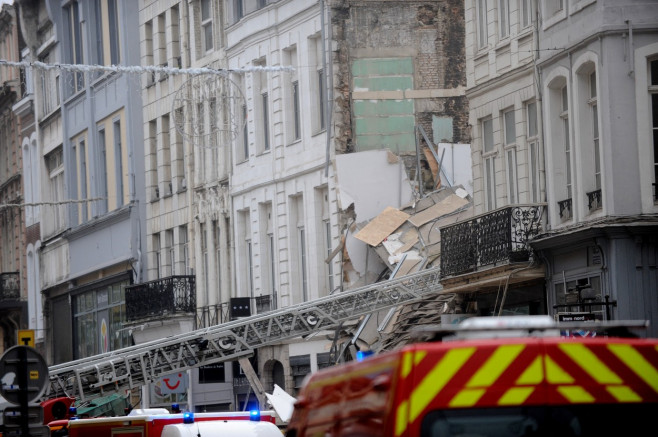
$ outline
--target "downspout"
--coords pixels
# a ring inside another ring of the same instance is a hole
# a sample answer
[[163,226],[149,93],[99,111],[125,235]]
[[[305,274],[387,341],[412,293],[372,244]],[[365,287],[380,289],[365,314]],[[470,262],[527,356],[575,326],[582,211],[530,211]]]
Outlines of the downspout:
[[321,34],[321,38],[323,42],[322,47],[322,58],[323,70],[325,73],[325,78],[326,86],[325,93],[327,97],[325,104],[326,105],[324,114],[326,134],[326,150],[325,173],[325,177],[327,177],[330,160],[330,152],[332,136],[331,133],[332,129],[330,128],[332,121],[333,93],[333,69],[330,73],[327,68],[327,56],[329,56],[330,65],[333,65],[332,51],[327,49],[327,44],[331,44],[332,33],[331,29],[330,8],[326,10],[329,17],[329,28],[325,31],[325,0],[320,0]]
[[633,38],[633,29],[632,25],[631,20],[625,20],[625,21],[628,26],[628,30],[629,38],[628,42],[629,46],[629,63],[630,67],[628,75],[632,77],[634,74],[634,61]]

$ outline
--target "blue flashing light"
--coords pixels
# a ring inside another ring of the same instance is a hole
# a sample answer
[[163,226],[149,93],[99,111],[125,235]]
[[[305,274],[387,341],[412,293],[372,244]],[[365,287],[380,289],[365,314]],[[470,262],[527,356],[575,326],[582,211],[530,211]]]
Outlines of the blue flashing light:
[[194,423],[194,414],[191,412],[184,412],[183,415],[183,423],[186,424]]
[[359,362],[363,361],[364,359],[374,354],[374,352],[372,351],[357,351],[356,360]]
[[260,421],[260,411],[258,410],[251,410],[250,413],[250,420],[253,421]]

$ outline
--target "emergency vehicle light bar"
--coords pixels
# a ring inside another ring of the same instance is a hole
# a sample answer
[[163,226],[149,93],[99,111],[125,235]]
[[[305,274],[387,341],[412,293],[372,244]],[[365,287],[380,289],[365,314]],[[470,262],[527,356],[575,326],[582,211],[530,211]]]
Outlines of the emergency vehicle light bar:
[[648,320],[591,321],[565,322],[556,322],[549,316],[504,316],[502,317],[475,317],[467,319],[456,325],[427,325],[414,328],[410,331],[411,337],[414,341],[440,341],[456,339],[509,337],[552,336],[568,336],[578,333],[582,333],[620,337],[638,337],[631,330],[636,329],[646,329],[650,325]]

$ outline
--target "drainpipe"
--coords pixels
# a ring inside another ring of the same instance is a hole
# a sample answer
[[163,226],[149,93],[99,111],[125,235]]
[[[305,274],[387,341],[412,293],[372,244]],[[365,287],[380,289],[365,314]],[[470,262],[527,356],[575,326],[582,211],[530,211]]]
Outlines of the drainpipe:
[[632,25],[631,20],[625,20],[625,21],[628,26],[628,30],[629,38],[628,42],[629,46],[629,63],[630,67],[628,75],[632,77],[634,74],[634,62],[633,39],[633,29]]
[[329,26],[325,32],[325,0],[320,0],[321,31],[322,47],[322,56],[323,70],[325,73],[325,95],[327,96],[325,104],[326,105],[324,114],[326,134],[326,150],[325,177],[327,177],[330,160],[330,150],[332,142],[331,128],[333,100],[333,69],[330,73],[327,68],[327,53],[330,59],[330,65],[333,65],[332,51],[327,49],[327,44],[331,44],[332,33],[331,28],[331,22],[330,7],[327,11]]

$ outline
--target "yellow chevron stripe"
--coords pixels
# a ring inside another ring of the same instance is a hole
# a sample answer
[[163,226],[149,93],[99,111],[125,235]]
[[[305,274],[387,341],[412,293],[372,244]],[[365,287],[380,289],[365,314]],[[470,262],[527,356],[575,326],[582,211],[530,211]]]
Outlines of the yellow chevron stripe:
[[518,356],[525,347],[523,344],[518,344],[514,345],[509,345],[499,346],[495,351],[472,377],[466,385],[466,387],[486,387],[492,385],[498,378],[510,365]]
[[557,389],[566,399],[573,403],[591,403],[595,401],[594,397],[581,386],[559,386]]
[[612,344],[607,347],[612,352],[644,381],[658,393],[658,370],[639,353],[636,349],[629,345],[617,344]]
[[642,402],[642,398],[629,387],[622,385],[620,386],[610,386],[606,387],[607,391],[619,402]]
[[529,365],[519,377],[516,381],[516,385],[536,385],[542,382],[544,377],[543,372],[543,365],[542,356],[537,356],[533,362]]
[[412,393],[410,397],[409,419],[412,423],[444,387],[461,367],[472,355],[476,349],[475,347],[466,348],[450,349],[446,354],[423,379]]
[[519,405],[524,403],[528,397],[532,394],[536,387],[513,387],[506,391],[500,399],[498,403],[500,405]]
[[402,358],[401,377],[406,378],[410,373],[413,367],[413,365],[417,365],[427,354],[427,350],[417,350],[419,351],[405,353]]
[[411,352],[407,352],[403,354],[401,361],[401,376],[402,378],[406,378],[408,376],[412,369],[412,354]]
[[408,425],[407,419],[408,415],[408,409],[409,405],[407,400],[403,400],[399,405],[396,413],[395,434],[396,437],[401,435],[406,429]]
[[546,370],[546,378],[549,383],[554,384],[568,384],[573,383],[574,379],[547,355],[544,358]]
[[607,366],[586,346],[582,344],[572,343],[559,344],[559,348],[564,352],[576,363],[600,384],[620,384],[624,381],[616,374]]
[[470,407],[476,404],[481,397],[487,390],[483,388],[476,388],[474,389],[466,389],[462,390],[450,401],[449,406],[454,408],[463,407]]

